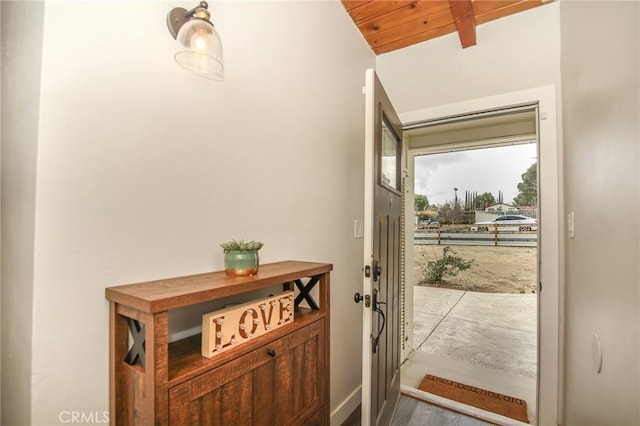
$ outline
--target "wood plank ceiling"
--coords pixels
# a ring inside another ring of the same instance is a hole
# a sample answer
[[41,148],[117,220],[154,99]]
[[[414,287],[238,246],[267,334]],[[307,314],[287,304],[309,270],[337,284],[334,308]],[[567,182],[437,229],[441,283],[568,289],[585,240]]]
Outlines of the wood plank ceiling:
[[377,54],[386,53],[457,31],[463,48],[476,45],[476,26],[497,19],[543,5],[554,0],[401,0],[397,1],[385,0],[341,0],[344,7],[372,49]]

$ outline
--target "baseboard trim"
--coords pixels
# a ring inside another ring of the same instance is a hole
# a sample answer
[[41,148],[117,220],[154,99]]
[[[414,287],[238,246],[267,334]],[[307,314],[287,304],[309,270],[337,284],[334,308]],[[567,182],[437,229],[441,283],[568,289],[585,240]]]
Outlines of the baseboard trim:
[[340,426],[361,403],[361,392],[362,386],[360,385],[331,413],[330,418],[330,426]]

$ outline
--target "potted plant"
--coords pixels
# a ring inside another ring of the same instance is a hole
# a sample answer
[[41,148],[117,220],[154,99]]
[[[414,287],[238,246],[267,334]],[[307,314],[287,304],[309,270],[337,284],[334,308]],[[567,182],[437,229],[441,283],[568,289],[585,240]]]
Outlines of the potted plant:
[[257,274],[259,265],[259,261],[258,250],[263,247],[264,243],[255,241],[232,240],[221,244],[225,254],[224,262],[226,275],[235,276],[249,276]]

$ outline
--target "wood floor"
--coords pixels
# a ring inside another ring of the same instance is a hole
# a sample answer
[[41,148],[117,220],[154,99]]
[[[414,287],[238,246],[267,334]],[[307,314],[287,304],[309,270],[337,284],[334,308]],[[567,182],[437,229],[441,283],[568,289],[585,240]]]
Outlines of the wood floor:
[[[492,424],[452,411],[406,396],[401,395],[392,423],[393,426],[480,426],[492,425]],[[358,408],[341,426],[360,426],[360,412]]]

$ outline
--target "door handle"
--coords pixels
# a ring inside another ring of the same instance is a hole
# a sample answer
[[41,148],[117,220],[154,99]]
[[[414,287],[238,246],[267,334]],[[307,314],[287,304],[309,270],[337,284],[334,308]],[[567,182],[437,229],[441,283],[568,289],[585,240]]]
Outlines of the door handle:
[[369,295],[362,296],[359,292],[356,292],[354,295],[354,301],[355,303],[359,303],[360,301],[364,300],[364,303],[365,307],[370,307],[371,302],[370,297]]
[[373,310],[381,316],[382,322],[377,334],[372,341],[372,352],[376,353],[378,348],[379,340],[383,332],[386,325],[386,317],[384,311],[379,306],[387,303],[378,300],[378,295],[379,291],[375,288],[373,291]]

